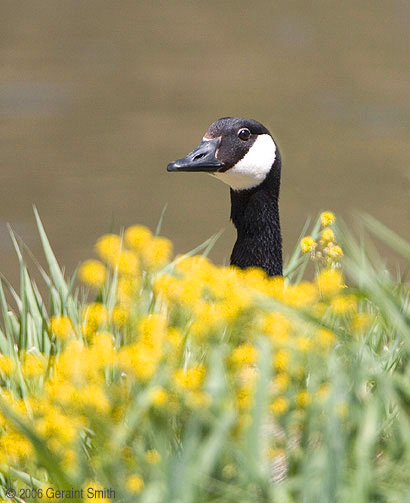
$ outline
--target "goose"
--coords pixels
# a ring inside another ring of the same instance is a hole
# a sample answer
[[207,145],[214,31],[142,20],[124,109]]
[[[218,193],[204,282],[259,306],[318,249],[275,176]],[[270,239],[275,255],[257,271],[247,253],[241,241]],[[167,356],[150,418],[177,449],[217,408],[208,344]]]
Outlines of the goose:
[[206,172],[230,186],[231,206],[231,219],[237,231],[237,238],[231,254],[230,263],[242,269],[253,267],[260,267],[270,276],[282,276],[282,241],[278,206],[281,170],[281,158],[277,145],[267,128],[260,123],[251,119],[231,117],[224,117],[219,119],[210,126],[198,147],[184,157],[168,164],[167,172]]

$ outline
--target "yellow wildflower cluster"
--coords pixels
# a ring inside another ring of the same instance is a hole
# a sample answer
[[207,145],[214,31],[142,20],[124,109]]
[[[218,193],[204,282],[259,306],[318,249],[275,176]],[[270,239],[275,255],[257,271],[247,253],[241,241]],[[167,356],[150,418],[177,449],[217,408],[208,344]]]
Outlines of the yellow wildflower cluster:
[[[65,314],[53,316],[49,321],[48,334],[59,349],[46,355],[32,351],[21,351],[18,356],[0,355],[0,398],[6,409],[0,415],[0,463],[7,463],[34,475],[36,468],[42,477],[41,459],[36,458],[33,445],[8,416],[7,410],[25,420],[64,471],[79,479],[81,466],[89,465],[96,471],[116,455],[128,476],[119,482],[128,494],[143,492],[156,465],[161,465],[164,456],[147,426],[161,422],[176,424],[176,432],[181,429],[192,411],[198,414],[208,412],[222,391],[215,388],[215,372],[225,372],[223,409],[230,409],[236,418],[230,432],[233,438],[239,438],[249,422],[249,414],[255,400],[263,357],[268,357],[270,372],[267,409],[275,421],[287,424],[286,418],[293,417],[300,422],[304,411],[314,403],[325,399],[326,382],[318,380],[311,385],[306,378],[309,365],[325,368],[328,357],[337,342],[337,335],[320,321],[336,316],[346,320],[346,330],[361,332],[366,324],[355,296],[347,291],[341,270],[328,263],[317,275],[314,281],[291,284],[282,277],[268,277],[262,270],[215,266],[208,258],[197,256],[178,256],[171,262],[172,245],[166,238],[154,237],[146,227],[134,226],[126,230],[123,238],[113,234],[103,236],[95,247],[104,264],[94,260],[85,262],[79,274],[83,281],[96,288],[109,286],[107,295],[78,309],[78,319],[72,319]],[[307,236],[302,242],[302,250],[313,254],[335,243],[332,228],[333,214],[322,214],[323,229],[319,243]],[[272,438],[267,448],[275,450],[283,448]],[[90,482],[83,480],[84,487]]]
[[311,236],[309,235],[302,238],[300,244],[301,249],[304,254],[310,253],[312,260],[317,261],[322,267],[340,267],[340,261],[343,256],[343,249],[337,244],[334,231],[331,226],[335,223],[335,215],[327,210],[320,215],[320,220],[322,228],[320,232],[319,240],[317,241]]
[[79,269],[79,277],[85,283],[97,289],[101,289],[106,283],[108,275],[107,269],[103,262],[110,268],[112,272],[117,272],[120,277],[121,288],[124,294],[131,292],[139,283],[141,270],[157,270],[169,262],[172,251],[172,244],[170,240],[160,236],[154,236],[149,229],[143,226],[133,226],[126,229],[123,237],[115,234],[108,234],[100,238],[97,242],[95,248],[102,261],[92,259],[84,262]]

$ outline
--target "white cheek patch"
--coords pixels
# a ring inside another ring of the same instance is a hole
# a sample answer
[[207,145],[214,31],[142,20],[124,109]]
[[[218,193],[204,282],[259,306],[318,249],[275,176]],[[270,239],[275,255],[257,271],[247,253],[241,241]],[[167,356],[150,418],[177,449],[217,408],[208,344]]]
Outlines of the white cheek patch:
[[242,190],[249,189],[258,185],[264,181],[274,162],[276,157],[276,146],[271,136],[267,134],[258,135],[256,140],[246,155],[231,168],[225,172],[213,173],[214,176],[230,186],[233,190]]

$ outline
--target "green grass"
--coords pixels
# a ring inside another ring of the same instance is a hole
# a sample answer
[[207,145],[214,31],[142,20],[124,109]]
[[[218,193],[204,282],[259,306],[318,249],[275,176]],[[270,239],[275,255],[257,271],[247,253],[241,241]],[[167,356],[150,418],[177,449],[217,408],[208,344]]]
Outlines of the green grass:
[[[317,299],[309,307],[284,303],[279,298],[254,291],[250,279],[245,279],[252,295],[251,305],[227,324],[215,326],[199,344],[190,328],[195,315],[177,303],[164,303],[155,291],[155,280],[163,274],[176,274],[176,261],[156,271],[143,270],[138,295],[134,295],[128,325],[117,327],[112,320],[112,312],[117,303],[118,271],[112,270],[97,297],[109,314],[103,330],[111,334],[116,353],[141,337],[134,325],[152,312],[165,316],[169,327],[177,327],[183,340],[177,363],[172,362],[176,349],[165,345],[154,373],[147,379],[124,377],[115,364],[105,367],[98,383],[110,402],[110,412],[101,412],[85,404],[80,411],[88,421],[66,449],[75,452],[75,461],[67,468],[64,459],[64,449],[48,442],[49,438],[37,427],[46,413],[38,412],[30,400],[34,397],[42,399],[45,390],[68,346],[49,329],[51,316],[67,316],[75,328],[73,338],[92,350],[93,344],[84,333],[83,309],[86,303],[73,278],[65,278],[49,243],[37,212],[37,223],[49,271],[40,271],[46,285],[48,299],[43,299],[27,268],[23,244],[11,233],[20,265],[20,289],[16,293],[3,276],[0,282],[0,352],[14,362],[14,372],[0,372],[0,412],[0,439],[15,430],[33,446],[31,455],[0,454],[0,497],[6,500],[6,489],[12,487],[18,490],[53,486],[60,489],[85,487],[90,480],[116,490],[116,501],[154,503],[239,503],[252,502],[307,503],[403,503],[410,498],[410,293],[408,281],[388,272],[370,240],[371,235],[384,242],[410,265],[410,244],[369,216],[361,217],[367,234],[358,240],[342,224],[336,227],[337,238],[344,251],[342,266],[348,287],[341,295],[354,295],[357,302],[354,313],[336,314],[328,308],[319,316],[314,307],[332,300]],[[327,352],[295,352],[294,361],[304,370],[290,369],[291,383],[286,395],[290,404],[303,389],[313,400],[305,407],[292,406],[280,417],[268,413],[272,397],[272,381],[279,371],[270,364],[279,350],[275,343],[258,331],[255,319],[278,312],[291,322],[295,340],[302,336],[314,341],[317,330],[326,329],[335,334],[336,342]],[[175,390],[178,407],[154,408],[150,398],[153,390],[160,386],[169,392],[175,368],[185,368],[198,361],[206,367],[206,377],[200,391],[211,398],[211,405],[191,406],[186,390]],[[253,402],[243,412],[235,408],[236,376],[229,361],[232,351],[249,339],[260,357],[250,366],[257,376],[252,393]],[[297,247],[283,270],[290,285],[299,285],[303,281],[309,259]],[[23,363],[28,351],[42,362],[43,370],[33,376],[28,375]],[[370,321],[362,331],[351,330],[353,315],[364,312]],[[144,487],[136,493],[127,486],[133,473],[144,479]],[[146,462],[147,449],[155,449],[162,459],[157,465]],[[321,234],[319,221],[312,226],[311,235],[317,240]],[[324,382],[330,391],[323,400],[316,399]],[[121,421],[114,423],[114,408],[123,406]],[[274,458],[266,455],[267,446],[282,453]],[[215,239],[210,239],[202,248],[206,255]],[[6,302],[6,289],[13,300],[13,308]],[[70,417],[71,408],[58,407]],[[22,498],[15,501],[40,501],[39,497],[32,499]],[[239,418],[245,419],[245,425],[238,430]]]

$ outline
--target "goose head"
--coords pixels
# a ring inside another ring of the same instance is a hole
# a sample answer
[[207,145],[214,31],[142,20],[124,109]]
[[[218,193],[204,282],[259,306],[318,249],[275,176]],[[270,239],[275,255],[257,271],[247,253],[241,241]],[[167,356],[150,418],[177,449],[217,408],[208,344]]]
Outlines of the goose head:
[[268,130],[260,123],[251,119],[242,118],[224,117],[213,123],[208,129],[198,147],[184,157],[168,164],[167,170],[171,172],[205,172],[229,185],[235,191],[247,190],[261,185],[275,166],[275,162],[278,157],[278,151],[274,140]]

